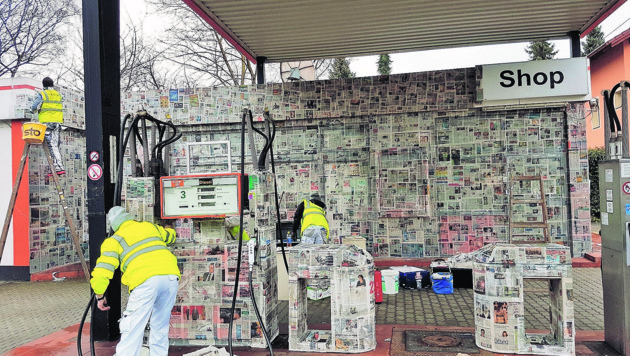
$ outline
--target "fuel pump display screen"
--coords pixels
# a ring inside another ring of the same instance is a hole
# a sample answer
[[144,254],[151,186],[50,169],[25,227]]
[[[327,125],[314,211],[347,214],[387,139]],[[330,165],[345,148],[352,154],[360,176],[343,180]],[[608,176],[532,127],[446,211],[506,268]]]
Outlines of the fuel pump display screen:
[[214,175],[194,176],[161,177],[162,218],[192,218],[220,216],[239,213],[240,174],[212,174]]

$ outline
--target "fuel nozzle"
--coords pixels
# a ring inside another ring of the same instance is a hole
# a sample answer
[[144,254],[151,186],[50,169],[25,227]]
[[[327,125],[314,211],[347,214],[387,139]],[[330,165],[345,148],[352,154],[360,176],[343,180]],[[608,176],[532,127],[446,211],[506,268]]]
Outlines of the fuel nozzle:
[[248,254],[249,270],[252,271],[255,263],[255,258],[257,246],[257,238],[255,237],[250,239],[247,243],[248,250]]

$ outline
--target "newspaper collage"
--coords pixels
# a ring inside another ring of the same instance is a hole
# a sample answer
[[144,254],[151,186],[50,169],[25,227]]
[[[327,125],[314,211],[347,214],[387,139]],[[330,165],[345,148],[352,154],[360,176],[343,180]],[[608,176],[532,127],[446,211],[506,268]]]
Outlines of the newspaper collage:
[[[29,233],[30,237],[30,273],[36,273],[61,266],[80,262],[64,213],[53,178],[47,175],[51,169],[41,145],[32,145],[29,151],[28,168],[28,182],[30,217]],[[66,173],[60,181],[69,213],[73,220],[74,226],[81,242],[82,250],[85,257],[89,257],[89,236],[87,227],[86,180],[86,166],[85,137],[84,132],[69,128],[61,134],[60,152],[63,159]]]
[[[543,175],[551,235],[552,241],[566,241],[569,235],[567,195],[574,192],[566,192],[565,153],[550,152],[534,157],[526,155],[506,155],[489,150],[489,157],[484,156],[481,145],[473,145],[475,149],[460,149],[459,167],[445,161],[440,168],[430,164],[437,158],[429,152],[426,160],[420,150],[391,149],[386,156],[382,151],[361,149],[367,135],[371,143],[376,141],[369,133],[369,125],[355,123],[355,119],[345,119],[335,130],[322,126],[321,144],[306,145],[307,138],[319,138],[314,129],[296,129],[281,128],[278,135],[279,145],[283,147],[299,145],[297,150],[275,150],[278,185],[283,194],[281,216],[282,220],[292,220],[294,208],[313,191],[318,191],[327,198],[329,224],[333,241],[340,241],[347,236],[357,235],[367,237],[369,250],[375,256],[402,257],[446,256],[473,251],[486,243],[509,240],[507,175],[532,174],[531,167]],[[584,234],[590,223],[586,213],[573,213],[576,228],[572,232],[581,242],[590,240],[589,234]],[[513,216],[524,221],[541,221],[542,210],[525,206]],[[538,241],[542,233],[540,229],[514,231],[523,240]],[[218,130],[210,136],[216,139],[232,139],[239,136],[229,131],[221,135]],[[323,154],[324,163],[315,155],[309,158],[301,152],[317,150]],[[528,119],[515,120],[507,126],[514,127],[530,125]],[[524,191],[535,192],[537,188],[530,181],[528,186],[518,187]],[[481,125],[479,120],[468,118],[476,129]],[[575,187],[580,196],[585,197],[586,189],[577,190],[580,185],[576,183]],[[390,122],[396,118],[385,116],[378,120]],[[339,137],[346,137],[348,142],[344,147]],[[534,124],[553,121],[535,119]],[[586,204],[570,206],[582,209]],[[337,156],[337,163],[327,163]],[[585,249],[589,243],[580,243]]]
[[[475,309],[476,342],[479,347],[494,352],[517,353],[550,355],[575,355],[573,283],[570,253],[569,248],[555,244],[524,244],[520,245],[490,244],[466,257],[473,257],[473,282]],[[546,334],[528,334],[525,329],[525,311],[523,279],[547,279],[549,287],[549,314],[550,332]],[[466,258],[455,259],[462,261]]]
[[[347,236],[359,235],[366,238],[368,250],[375,256],[400,257],[448,256],[472,251],[489,242],[508,242],[509,176],[543,174],[552,243],[567,241],[572,235],[576,255],[590,251],[590,214],[583,203],[589,196],[584,113],[583,104],[571,104],[566,108],[526,109],[510,111],[479,111],[473,108],[476,98],[476,68],[462,69],[355,79],[260,85],[250,87],[134,92],[122,102],[124,108],[160,101],[150,98],[167,97],[161,105],[147,106],[153,115],[168,115],[183,126],[184,137],[172,147],[173,167],[177,172],[186,158],[186,142],[230,141],[234,168],[240,160],[240,136],[236,122],[240,121],[240,109],[250,106],[257,120],[262,120],[262,109],[268,107],[273,118],[279,121],[274,147],[279,188],[283,194],[281,216],[282,220],[291,220],[297,205],[313,191],[318,191],[327,201],[332,241],[340,241]],[[514,215],[526,221],[539,221],[543,215],[541,209],[522,207]],[[514,231],[519,239],[534,242],[540,240],[541,228]],[[188,131],[186,125],[191,122],[211,125],[196,125]]]
[[256,265],[251,289],[249,283],[246,247],[243,251],[236,305],[232,315],[231,306],[236,278],[238,247],[236,242],[228,242],[215,245],[211,247],[202,244],[178,243],[174,250],[182,276],[179,287],[176,303],[171,313],[169,337],[173,345],[227,345],[230,320],[233,318],[233,345],[260,347],[265,347],[266,343],[263,337],[262,327],[254,312],[252,297],[255,299],[266,329],[272,339],[278,334],[277,307],[277,280],[275,267],[264,271]]
[[[373,258],[364,250],[352,245],[299,245],[286,250],[289,266],[289,350],[294,351],[304,351],[353,353],[370,351],[376,348],[375,323],[374,282],[374,269]],[[314,279],[326,279],[330,287],[331,309],[331,330],[312,330],[307,327],[307,286],[309,281]]]
[[156,196],[155,191],[155,181],[153,177],[127,177],[129,176],[123,178],[123,185],[121,191],[121,201],[125,201],[125,210],[133,216],[134,220],[141,221],[155,222],[155,213],[154,209]]
[[[158,119],[172,119],[183,133],[182,138],[168,147],[170,175],[187,174],[188,143],[229,140],[233,172],[240,169],[240,121],[243,107],[250,107],[257,121],[263,120],[263,109],[268,107],[277,124],[274,152],[281,204],[281,220],[291,220],[297,205],[314,190],[325,197],[333,242],[355,234],[366,238],[368,251],[378,257],[442,257],[473,251],[483,244],[508,240],[507,180],[510,175],[543,172],[552,242],[566,242],[571,238],[575,256],[591,251],[588,166],[583,103],[571,103],[565,108],[525,109],[505,111],[482,111],[475,109],[477,80],[475,68],[459,69],[350,79],[247,86],[137,91],[121,95],[121,113],[134,112],[141,106]],[[62,156],[75,172],[78,182],[70,186],[83,191],[85,138],[82,133],[70,134],[62,133]],[[67,104],[68,124],[83,128],[84,108],[80,96],[63,92],[64,97],[71,98]],[[36,231],[57,229],[49,213],[34,214],[31,235],[37,241]],[[44,254],[45,264],[33,262],[33,271],[50,267],[45,256],[53,246],[40,238],[32,247],[36,262]],[[45,200],[52,196],[52,187],[45,187],[45,173],[39,173],[42,184],[33,185],[33,200]],[[540,230],[523,231],[522,239],[535,241]],[[519,211],[525,220],[539,217],[541,212]],[[42,172],[42,161],[28,163],[31,172]],[[20,97],[23,117],[31,97]],[[73,203],[85,210],[85,199],[73,199]],[[245,158],[247,171],[251,173],[251,159],[248,153]],[[207,165],[209,171],[223,169],[219,166]],[[258,151],[263,145],[261,139],[256,137]],[[124,172],[130,172],[128,160]]]

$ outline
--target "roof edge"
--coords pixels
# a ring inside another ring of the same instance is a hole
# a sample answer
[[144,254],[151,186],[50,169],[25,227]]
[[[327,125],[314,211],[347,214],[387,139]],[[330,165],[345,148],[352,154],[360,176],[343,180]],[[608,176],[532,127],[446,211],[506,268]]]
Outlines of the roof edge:
[[601,52],[605,51],[606,48],[611,48],[616,46],[624,41],[629,38],[630,38],[630,28],[629,28],[624,31],[610,40],[601,45],[587,56],[589,59],[593,57]]
[[627,1],[625,0],[620,0],[612,6],[601,15],[588,27],[580,34],[580,38],[584,38],[586,36],[596,27],[621,6]]
[[198,3],[193,0],[183,0],[184,3],[199,16],[204,20],[222,37],[235,47],[239,52],[255,64],[257,64],[256,55],[243,43],[238,38],[233,32],[223,26],[221,21],[217,18],[212,17],[202,9]]

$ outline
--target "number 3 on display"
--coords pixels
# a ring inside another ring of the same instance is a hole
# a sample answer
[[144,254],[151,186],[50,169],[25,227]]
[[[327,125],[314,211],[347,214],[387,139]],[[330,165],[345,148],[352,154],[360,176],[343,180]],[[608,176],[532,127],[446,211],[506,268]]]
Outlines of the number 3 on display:
[[180,194],[180,198],[182,199],[186,199],[186,193],[185,191],[181,191]]

